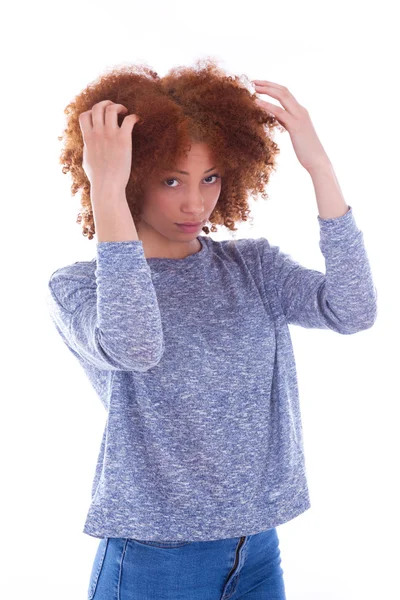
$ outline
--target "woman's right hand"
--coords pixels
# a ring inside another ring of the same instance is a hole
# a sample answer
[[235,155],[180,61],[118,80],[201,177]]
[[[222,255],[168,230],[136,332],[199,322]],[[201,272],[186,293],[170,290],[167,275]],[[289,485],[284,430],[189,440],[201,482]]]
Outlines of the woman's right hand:
[[118,124],[118,113],[129,110],[123,105],[115,103],[109,100],[103,100],[94,105],[91,110],[83,112],[79,115],[79,122],[84,143],[82,166],[92,186],[101,189],[104,185],[108,185],[125,190],[131,172],[132,154],[132,139],[131,135],[133,127],[139,119],[138,115],[132,114],[125,117],[120,128]]

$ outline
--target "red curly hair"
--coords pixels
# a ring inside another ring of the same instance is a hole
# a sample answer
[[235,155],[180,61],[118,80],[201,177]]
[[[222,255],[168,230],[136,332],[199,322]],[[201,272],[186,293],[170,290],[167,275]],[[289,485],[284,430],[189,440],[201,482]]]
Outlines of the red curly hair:
[[[238,76],[227,76],[212,59],[197,60],[194,67],[179,67],[172,69],[163,77],[144,65],[132,65],[113,68],[88,85],[63,111],[67,116],[67,125],[60,139],[65,141],[60,157],[64,175],[70,171],[73,181],[71,188],[73,196],[81,189],[81,208],[76,223],[82,223],[83,235],[92,240],[95,228],[90,195],[90,183],[82,166],[83,154],[83,139],[79,123],[79,115],[105,99],[124,105],[128,110],[126,114],[117,115],[119,127],[127,114],[136,114],[141,118],[132,129],[132,169],[126,188],[126,197],[135,225],[140,221],[143,198],[143,185],[148,177],[160,176],[163,171],[173,170],[193,142],[205,142],[219,162],[222,176],[221,192],[210,218],[212,232],[218,231],[214,224],[220,224],[235,232],[235,221],[247,221],[249,213],[248,193],[259,194],[265,199],[269,198],[265,188],[272,170],[276,170],[275,156],[281,151],[268,134],[275,127],[285,131],[274,116],[255,104],[256,94],[251,94]],[[207,235],[211,230],[205,226],[203,230]]]

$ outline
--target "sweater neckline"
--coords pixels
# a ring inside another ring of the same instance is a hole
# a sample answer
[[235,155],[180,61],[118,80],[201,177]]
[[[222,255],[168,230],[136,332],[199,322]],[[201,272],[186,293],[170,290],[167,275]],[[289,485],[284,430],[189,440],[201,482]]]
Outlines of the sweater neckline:
[[162,258],[154,257],[145,259],[149,264],[150,267],[156,269],[156,270],[165,268],[174,267],[174,269],[188,266],[203,260],[208,252],[208,245],[205,235],[200,235],[196,237],[201,242],[201,249],[197,252],[190,255],[184,258]]

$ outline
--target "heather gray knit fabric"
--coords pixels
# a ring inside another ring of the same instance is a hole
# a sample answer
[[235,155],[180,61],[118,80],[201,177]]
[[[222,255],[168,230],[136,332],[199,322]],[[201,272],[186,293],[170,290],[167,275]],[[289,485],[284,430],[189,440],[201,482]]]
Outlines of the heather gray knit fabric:
[[217,241],[200,234],[202,250],[183,259],[145,258],[142,241],[97,242],[94,260],[74,263],[54,271],[49,280],[48,303],[51,318],[64,343],[79,361],[106,410],[106,421],[93,481],[91,502],[82,532],[95,537],[122,537],[146,540],[180,540],[205,541],[254,534],[290,521],[310,507],[304,460],[302,430],[295,361],[288,324],[329,330],[346,335],[369,329],[377,318],[377,296],[363,239],[351,209],[338,219],[319,219],[321,251],[325,259],[326,273],[305,268],[264,238]]

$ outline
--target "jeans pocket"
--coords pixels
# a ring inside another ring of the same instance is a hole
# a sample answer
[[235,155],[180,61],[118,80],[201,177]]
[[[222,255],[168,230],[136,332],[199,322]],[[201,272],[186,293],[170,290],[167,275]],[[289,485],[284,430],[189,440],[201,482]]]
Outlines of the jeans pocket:
[[162,548],[173,548],[185,546],[194,543],[191,541],[169,540],[165,541],[156,541],[142,540],[131,538],[131,541],[142,544],[155,547]]
[[88,600],[92,600],[95,594],[97,584],[104,561],[108,544],[108,538],[102,538],[99,543],[94,560],[90,577],[88,592],[87,596]]

